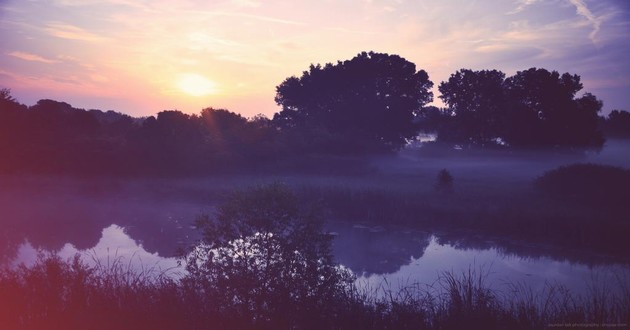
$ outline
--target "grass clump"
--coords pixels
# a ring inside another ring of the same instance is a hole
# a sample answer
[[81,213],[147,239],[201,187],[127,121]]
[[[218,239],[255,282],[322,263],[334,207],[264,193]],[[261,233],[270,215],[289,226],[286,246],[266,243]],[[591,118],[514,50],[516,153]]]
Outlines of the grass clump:
[[[233,296],[233,301],[226,301],[220,293],[200,290],[189,282],[125,268],[118,264],[87,266],[78,255],[65,261],[54,255],[41,256],[33,267],[21,266],[0,271],[0,329],[276,329],[280,328],[305,329],[531,329],[546,328],[553,324],[627,325],[630,321],[630,278],[619,275],[615,286],[593,280],[589,293],[583,296],[573,294],[561,285],[548,283],[542,291],[536,291],[521,283],[510,283],[505,290],[498,290],[487,283],[489,273],[483,269],[470,268],[462,273],[443,272],[436,283],[428,285],[413,284],[395,290],[387,281],[373,289],[355,284],[326,301],[328,308],[308,309],[308,303],[296,309],[289,304],[278,304],[273,293],[258,296],[257,305],[246,305],[239,295]],[[266,303],[276,303],[276,313],[266,314],[263,321],[257,313]]]

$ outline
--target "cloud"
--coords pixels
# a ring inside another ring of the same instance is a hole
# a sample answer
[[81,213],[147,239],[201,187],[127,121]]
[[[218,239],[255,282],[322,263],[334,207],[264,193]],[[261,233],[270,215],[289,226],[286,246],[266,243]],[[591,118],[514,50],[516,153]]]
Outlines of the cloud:
[[97,74],[90,74],[89,76],[92,81],[97,82],[108,82],[110,81],[109,78],[103,75]]
[[518,1],[519,5],[515,9],[507,13],[509,15],[517,14],[518,13],[522,12],[525,8],[534,4],[537,2],[541,1],[539,0],[520,0]]
[[244,7],[257,8],[261,6],[262,4],[261,2],[252,0],[232,0],[232,3],[239,7]]
[[592,32],[589,35],[589,37],[593,43],[597,43],[597,34],[600,30],[600,28],[603,22],[604,21],[602,17],[598,17],[593,14],[586,5],[583,0],[569,0],[569,2],[575,6],[577,14],[587,19],[591,24],[593,28]]
[[106,40],[107,38],[98,35],[85,30],[79,27],[61,22],[52,22],[48,23],[44,29],[47,33],[58,38],[75,40],[88,41],[93,42]]
[[45,58],[41,56],[29,53],[17,51],[14,51],[6,54],[26,61],[31,61],[44,63],[51,64],[57,63],[60,61]]
[[145,1],[129,0],[54,0],[53,2],[57,5],[63,7],[84,7],[88,6],[109,5],[115,5],[141,9],[148,9],[148,6],[143,3]]
[[239,12],[219,12],[209,11],[204,13],[210,16],[221,16],[239,18],[250,19],[286,25],[305,25],[305,23],[293,20],[289,20],[277,18],[269,16],[256,14],[250,14]]

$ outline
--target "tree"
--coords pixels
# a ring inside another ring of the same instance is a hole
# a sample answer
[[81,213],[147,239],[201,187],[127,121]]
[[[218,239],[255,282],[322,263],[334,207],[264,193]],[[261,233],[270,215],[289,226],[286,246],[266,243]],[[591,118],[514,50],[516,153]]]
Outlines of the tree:
[[7,88],[1,88],[0,91],[0,102],[16,102],[15,98],[11,95],[11,90]]
[[439,86],[441,97],[454,115],[439,133],[438,140],[468,145],[478,145],[482,146],[495,143],[499,139],[511,147],[560,147],[565,148],[602,147],[604,140],[602,134],[599,130],[597,113],[601,110],[602,104],[594,95],[587,93],[576,99],[576,95],[582,88],[579,76],[566,73],[561,75],[557,72],[544,69],[531,68],[506,78],[502,72],[495,70],[474,71],[465,69],[459,70]]
[[27,122],[25,114],[26,110],[26,106],[19,104],[11,94],[11,90],[3,87],[0,91],[0,160],[0,171],[13,170],[20,168],[21,153],[26,149],[24,139],[28,132],[27,127]]
[[576,99],[576,94],[583,87],[580,81],[580,76],[567,73],[561,75],[556,71],[549,71],[545,69],[530,68],[524,71],[520,71],[505,80],[505,88],[509,101],[504,138],[507,143],[514,146],[583,147],[602,147],[604,140],[602,134],[598,129],[597,120],[597,113],[601,110],[602,104],[594,95],[587,93]]
[[630,137],[630,112],[622,110],[613,110],[608,116],[604,123],[604,128],[607,135],[617,137]]
[[432,101],[432,93],[430,89],[433,85],[424,69],[416,72],[416,65],[399,56],[381,53],[363,52],[352,59],[323,66],[314,64],[298,78],[294,76],[287,79],[276,88],[277,92],[275,100],[283,109],[273,117],[274,123],[285,132],[302,134],[305,147],[318,151],[337,152],[365,151],[382,149],[395,150],[406,144],[407,140],[415,136],[417,130],[412,120],[422,106]]
[[506,104],[503,83],[505,76],[503,72],[495,70],[487,70],[475,71],[467,69],[462,69],[451,75],[448,81],[442,82],[438,88],[441,94],[439,97],[448,105],[453,116],[448,125],[442,128],[439,135],[439,140],[469,145],[482,145],[494,144],[496,139],[501,135]]
[[333,263],[330,245],[331,236],[323,232],[321,221],[314,212],[301,208],[296,197],[285,185],[272,184],[234,193],[219,209],[216,217],[203,216],[198,219],[197,226],[203,233],[203,241],[196,245],[186,257],[188,274],[184,279],[184,283],[193,289],[204,293],[215,312],[225,316],[248,320],[259,325],[278,321],[288,328],[297,322],[296,318],[313,318],[315,323],[318,315],[328,308],[334,308],[332,303],[345,293],[352,281],[350,274]]

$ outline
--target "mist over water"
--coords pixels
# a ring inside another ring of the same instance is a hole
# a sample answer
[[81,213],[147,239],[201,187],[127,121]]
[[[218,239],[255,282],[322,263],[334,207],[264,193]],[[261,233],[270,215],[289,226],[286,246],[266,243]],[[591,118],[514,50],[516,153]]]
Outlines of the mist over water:
[[[447,157],[431,155],[427,150],[404,150],[396,158],[372,160],[373,174],[353,176],[295,175],[261,177],[249,176],[232,176],[183,179],[90,179],[38,176],[4,176],[0,178],[0,221],[3,227],[0,261],[6,266],[34,262],[38,251],[53,251],[65,258],[80,252],[89,263],[106,263],[116,259],[138,270],[147,269],[177,271],[176,249],[189,247],[199,236],[193,225],[195,218],[202,214],[213,214],[216,206],[231,190],[267,182],[280,181],[295,186],[345,187],[344,189],[372,189],[411,180],[430,191],[436,171],[443,168],[449,169],[455,178],[456,189],[489,193],[496,184],[529,187],[532,180],[546,171],[569,163],[598,163],[630,168],[630,144],[621,140],[610,140],[601,152],[582,155],[523,152],[508,154],[485,153],[481,154],[450,153]],[[518,243],[509,251],[489,239],[471,239],[464,234],[439,233],[400,226],[366,224],[364,219],[327,219],[327,229],[336,235],[333,246],[336,259],[359,275],[358,282],[373,288],[381,286],[384,279],[392,286],[418,283],[432,284],[442,271],[461,272],[471,267],[480,267],[487,270],[493,283],[509,281],[526,283],[541,289],[547,281],[556,281],[577,291],[583,290],[591,276],[607,277],[615,269],[628,270],[627,264],[581,255],[576,260],[574,253],[541,246],[529,246]]]

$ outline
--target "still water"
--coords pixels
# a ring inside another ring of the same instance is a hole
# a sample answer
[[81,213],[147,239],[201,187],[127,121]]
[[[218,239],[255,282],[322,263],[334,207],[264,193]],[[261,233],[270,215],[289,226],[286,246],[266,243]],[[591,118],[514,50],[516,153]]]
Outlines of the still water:
[[[547,257],[531,257],[505,252],[496,247],[482,248],[462,247],[457,244],[443,242],[438,236],[426,232],[368,226],[345,223],[328,224],[328,228],[336,235],[333,248],[337,261],[351,269],[357,276],[357,285],[382,296],[390,291],[396,292],[401,288],[419,286],[426,289],[436,285],[439,278],[446,272],[453,272],[456,276],[471,271],[484,276],[484,282],[493,289],[507,292],[514,285],[524,285],[536,292],[541,292],[548,285],[563,285],[576,294],[587,294],[596,286],[609,285],[613,291],[620,276],[628,281],[630,267],[619,263],[609,263],[593,265]],[[135,271],[153,275],[166,275],[177,278],[186,272],[179,264],[177,258],[149,249],[132,237],[126,228],[114,223],[102,229],[99,240],[92,246],[80,249],[68,242],[54,252],[65,260],[79,253],[87,264],[107,266],[116,262]],[[33,265],[42,249],[34,247],[30,241],[26,240],[19,245],[7,266],[15,266],[19,264]]]
[[[136,270],[181,277],[183,269],[177,266],[176,251],[189,245],[199,238],[191,224],[197,216],[214,212],[217,200],[236,187],[257,185],[264,179],[253,177],[176,180],[75,179],[40,176],[0,176],[0,267],[10,267],[22,263],[33,264],[39,251],[52,251],[66,258],[80,252],[87,263],[105,265],[118,262]],[[509,290],[509,284],[524,284],[538,291],[550,283],[563,285],[577,293],[585,293],[594,285],[615,283],[617,277],[630,278],[630,266],[626,263],[564,250],[505,241],[459,233],[435,232],[369,225],[353,222],[329,222],[326,229],[335,235],[333,251],[338,262],[348,267],[358,276],[357,284],[370,289],[393,289],[418,284],[432,286],[445,271],[452,271],[455,275],[472,270],[485,274],[486,283],[498,290]],[[532,159],[510,163],[482,160],[477,162],[449,163],[454,172],[479,172],[497,176],[507,169],[519,169],[505,174],[506,179],[528,180],[561,163]],[[611,141],[602,152],[579,160],[630,167],[630,144]],[[435,160],[403,154],[394,165],[384,162],[380,171],[417,172],[419,166],[428,166],[435,170],[445,165]]]

